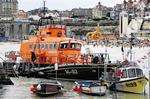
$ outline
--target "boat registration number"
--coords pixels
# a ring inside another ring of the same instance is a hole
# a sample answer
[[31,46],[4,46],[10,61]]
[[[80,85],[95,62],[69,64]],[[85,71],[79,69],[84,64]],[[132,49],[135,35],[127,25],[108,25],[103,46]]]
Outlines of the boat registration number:
[[78,74],[78,71],[76,69],[72,69],[70,70],[65,70],[65,73],[68,74]]
[[126,83],[126,86],[129,87],[136,87],[137,86],[136,82],[132,82],[130,83]]

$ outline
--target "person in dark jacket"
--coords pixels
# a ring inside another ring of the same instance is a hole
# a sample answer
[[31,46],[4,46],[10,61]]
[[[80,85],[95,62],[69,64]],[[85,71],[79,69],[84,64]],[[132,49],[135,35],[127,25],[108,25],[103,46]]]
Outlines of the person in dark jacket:
[[34,52],[32,50],[31,52],[31,61],[34,62],[35,62],[36,58],[36,56]]

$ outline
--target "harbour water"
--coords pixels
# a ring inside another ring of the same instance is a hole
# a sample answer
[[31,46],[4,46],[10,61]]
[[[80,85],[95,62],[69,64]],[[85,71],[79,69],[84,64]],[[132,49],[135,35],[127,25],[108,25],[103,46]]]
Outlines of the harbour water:
[[48,97],[39,97],[34,94],[33,95],[30,91],[30,88],[31,84],[42,81],[46,80],[45,81],[49,80],[48,78],[47,80],[45,79],[29,78],[19,77],[21,78],[11,78],[12,80],[15,84],[12,86],[2,86],[2,88],[0,90],[0,99],[149,99],[148,96],[148,94],[139,94],[123,93],[119,92],[115,93],[111,92],[108,91],[106,95],[107,96],[100,96],[102,97],[96,96],[91,96],[82,94],[78,94],[74,92],[71,90],[73,86],[73,82],[63,81],[59,81],[64,85],[64,89],[63,93],[56,95]]
[[[30,92],[30,88],[31,84],[36,83],[42,81],[49,81],[50,79],[32,78],[21,77],[17,78],[11,78],[14,83],[14,85],[8,86],[1,86],[0,89],[0,99],[149,99],[149,85],[148,83],[145,89],[145,93],[141,94],[136,94],[126,93],[116,92],[116,93],[108,91],[106,95],[107,96],[98,97],[100,96],[91,96],[82,94],[78,94],[72,91],[73,83],[73,82],[66,81],[60,80],[64,86],[64,90],[62,94],[59,94],[54,96],[46,97],[42,98],[35,95]],[[133,55],[135,62],[136,60],[142,69],[143,67],[144,72],[147,77],[149,77],[148,74],[150,64],[149,63],[149,56],[146,54],[150,52],[150,48],[146,47],[142,47],[142,48],[137,47],[132,49],[134,53]],[[110,59],[112,59],[112,61],[117,60],[122,60],[122,54],[120,48],[121,47],[114,47],[114,46],[106,48],[107,47],[102,48],[101,46],[91,46],[90,49],[91,52],[96,52],[96,53],[105,51],[106,52],[110,53]],[[19,44],[17,43],[0,43],[0,54],[1,58],[4,58],[5,52],[13,50],[19,51]],[[127,53],[128,48],[125,48],[125,49]],[[87,47],[86,45],[85,47]]]

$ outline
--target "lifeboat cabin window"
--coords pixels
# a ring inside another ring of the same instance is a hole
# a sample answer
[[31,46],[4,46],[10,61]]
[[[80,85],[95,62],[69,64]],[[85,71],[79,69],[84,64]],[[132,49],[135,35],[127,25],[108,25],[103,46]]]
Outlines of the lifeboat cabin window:
[[57,49],[57,44],[55,43],[51,43],[50,45],[49,43],[49,48],[52,49]]
[[41,44],[40,47],[42,49],[44,49],[45,45],[46,44]]
[[67,48],[68,47],[68,43],[62,43],[60,46],[61,49]]
[[81,44],[77,43],[71,43],[70,46],[70,48],[75,49],[81,49]]
[[37,44],[37,49],[40,49],[40,44]]
[[48,49],[48,44],[45,44],[45,49]]

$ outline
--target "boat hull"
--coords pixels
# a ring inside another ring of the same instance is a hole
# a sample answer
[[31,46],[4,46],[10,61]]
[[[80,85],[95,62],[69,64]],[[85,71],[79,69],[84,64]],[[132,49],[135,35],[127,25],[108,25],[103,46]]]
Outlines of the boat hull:
[[73,89],[75,92],[82,93],[90,95],[95,95],[102,96],[106,94],[107,87],[105,83],[102,81],[98,82],[94,81],[90,80],[92,81],[86,80],[82,81],[77,81],[76,80],[75,85]]
[[82,93],[90,95],[93,95],[96,96],[94,95],[98,96],[96,95],[100,96],[104,96],[106,94],[106,90],[107,90],[106,86],[98,86],[96,87],[82,87]]
[[[96,80],[100,78],[103,74],[104,70],[104,64],[83,64],[85,65],[81,64],[83,65],[63,65],[59,66],[58,70],[57,71],[57,78],[60,78],[68,80],[72,80],[74,81],[78,79],[87,80]],[[56,69],[55,71],[54,66],[46,66],[48,67],[40,68],[33,68],[32,71],[28,72],[27,75],[27,76],[31,77],[29,76],[33,77],[34,76],[38,77],[51,78],[55,78],[56,76]],[[117,65],[110,64],[112,65],[108,65],[107,68],[107,72],[109,72],[111,70],[113,70],[111,69]],[[21,74],[23,73],[25,72],[21,72]],[[43,75],[40,75],[41,74]]]
[[[34,90],[35,88],[34,93],[40,96],[45,96],[54,95],[60,93],[61,93],[61,86],[57,84],[34,84]],[[40,89],[39,87],[40,85]]]
[[146,77],[139,77],[137,78],[132,79],[128,80],[120,81],[114,83],[110,86],[110,90],[115,91],[127,92],[132,93],[138,93],[139,94],[144,92],[146,84],[147,84],[148,80]]

